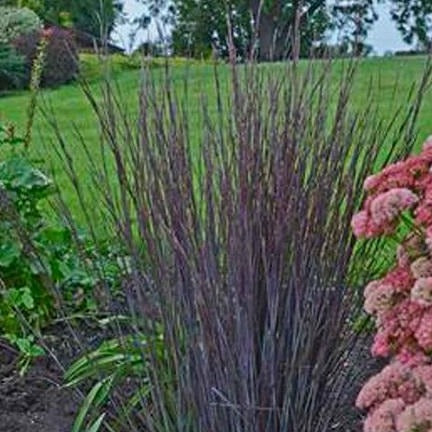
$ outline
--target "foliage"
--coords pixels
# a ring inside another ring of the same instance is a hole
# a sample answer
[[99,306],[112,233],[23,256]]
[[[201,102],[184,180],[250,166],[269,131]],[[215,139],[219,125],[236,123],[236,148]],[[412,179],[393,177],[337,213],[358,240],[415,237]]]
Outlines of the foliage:
[[[393,363],[367,382],[358,396],[357,406],[370,412],[365,423],[365,432],[374,432],[380,430],[399,432],[410,432],[416,430],[426,430],[432,427],[432,359],[430,355],[432,348],[432,211],[431,203],[432,191],[432,137],[425,143],[422,153],[387,167],[381,172],[366,179],[364,186],[367,196],[363,209],[355,215],[352,222],[354,233],[361,238],[373,238],[385,235],[394,237],[397,248],[397,263],[383,278],[371,282],[365,289],[365,310],[376,319],[377,331],[372,349],[374,356],[393,357]],[[398,229],[401,224],[406,225],[404,230]]]
[[[255,36],[258,36],[259,55],[262,60],[281,59],[294,52],[293,29],[298,25],[301,36],[299,55],[308,56],[314,44],[322,39],[330,23],[330,18],[327,12],[326,2],[322,0],[308,0],[303,2],[279,0],[268,0],[264,2],[257,0],[237,0],[225,3],[213,0],[208,0],[198,3],[192,0],[176,0],[172,2],[157,0],[141,0],[148,6],[150,14],[138,22],[148,25],[152,17],[161,16],[174,27],[172,38],[172,46],[175,54],[183,56],[191,55],[198,58],[208,58],[214,52],[223,57],[228,57],[228,34],[232,33],[238,56],[244,57],[255,43]],[[230,25],[228,26],[227,17],[229,17]],[[296,21],[298,15],[301,20]]]
[[16,88],[20,88],[24,85],[25,79],[25,67],[24,58],[16,53],[13,47],[2,43],[0,43],[0,91]]
[[[108,404],[118,398],[118,393],[125,384],[132,388],[128,389],[129,396],[123,405],[117,418],[111,420],[109,424],[117,428],[121,425],[125,426],[130,415],[149,394],[148,359],[150,355],[156,355],[160,362],[164,362],[164,347],[162,337],[158,335],[152,344],[148,343],[149,337],[141,334],[135,334],[121,337],[103,343],[95,350],[85,354],[71,365],[64,375],[67,387],[73,387],[95,381],[84,400],[71,432],[77,432],[88,430],[85,426],[97,421],[101,418],[110,418]],[[152,349],[157,348],[154,353],[149,352],[149,345]]]
[[41,30],[42,26],[41,20],[39,18],[33,11],[27,8],[20,8],[0,7],[0,43],[6,44],[10,43],[18,37],[23,35]]
[[80,71],[80,75],[87,80],[93,81],[94,80],[100,80],[108,69],[113,73],[117,74],[118,73],[131,70],[139,70],[142,66],[142,60],[139,55],[129,56],[118,54],[112,54],[107,57],[101,57],[96,54],[84,53],[79,54]]
[[137,70],[135,71],[140,71],[143,67],[152,69],[157,68],[162,68],[168,65],[173,68],[211,64],[201,60],[196,60],[184,57],[143,57],[141,52],[137,51],[133,55],[113,54],[106,57],[101,57],[95,54],[81,53],[79,57],[80,61],[80,74],[85,80],[92,81],[101,80],[108,71],[116,75],[122,72]]
[[415,42],[423,49],[429,51],[432,47],[432,43],[431,34],[432,26],[431,22],[432,18],[432,2],[429,0],[391,0],[391,12],[392,18],[396,23],[398,29],[401,33],[405,42],[411,44]]
[[0,334],[18,347],[23,357],[21,365],[24,370],[32,358],[44,353],[36,343],[42,329],[58,316],[61,306],[64,312],[83,312],[96,311],[97,288],[100,283],[100,273],[104,268],[104,281],[114,287],[119,273],[118,266],[113,264],[116,259],[115,255],[103,254],[83,236],[79,235],[79,242],[72,231],[58,223],[52,223],[46,213],[46,201],[53,196],[55,189],[53,183],[21,149],[25,143],[15,135],[14,128],[2,126],[0,130],[0,143],[4,157],[0,165],[0,205],[1,209],[0,226],[0,278],[1,284],[0,307]]
[[10,0],[8,4],[24,6],[33,10],[41,17],[43,21],[53,24],[67,27],[71,27],[97,37],[111,32],[116,21],[120,18],[123,6],[123,2],[119,0],[89,0],[81,1],[59,0]]
[[54,27],[44,31],[25,35],[18,38],[14,41],[14,46],[18,53],[24,56],[26,60],[28,79],[29,80],[34,61],[38,53],[38,47],[42,39],[47,40],[44,58],[44,66],[41,81],[42,86],[52,87],[69,82],[75,78],[79,70],[79,63],[77,49],[74,43],[73,38],[69,31]]
[[356,0],[348,3],[343,0],[337,0],[332,8],[333,20],[334,27],[341,33],[341,43],[348,43],[351,51],[355,56],[368,54],[370,48],[365,43],[368,33],[372,26],[379,18],[374,6],[383,0]]

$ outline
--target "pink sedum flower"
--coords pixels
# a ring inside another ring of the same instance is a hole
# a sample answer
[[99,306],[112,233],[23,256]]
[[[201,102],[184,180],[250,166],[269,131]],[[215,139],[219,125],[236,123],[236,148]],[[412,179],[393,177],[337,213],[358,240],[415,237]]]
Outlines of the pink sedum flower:
[[372,238],[382,234],[383,232],[372,220],[370,216],[367,211],[361,211],[352,217],[351,225],[354,235],[358,238]]
[[396,361],[397,361],[411,368],[415,368],[422,367],[426,365],[430,364],[430,357],[426,355],[422,349],[416,344],[411,344],[411,346],[407,345],[402,347],[396,356]]
[[366,312],[372,315],[379,315],[384,312],[389,310],[394,305],[397,293],[396,288],[389,284],[378,284],[372,291],[371,289],[368,296],[367,294],[364,305],[364,308]]
[[389,310],[381,314],[378,318],[378,329],[372,349],[372,354],[376,356],[387,356],[391,354],[397,354],[404,345],[409,345],[416,340],[416,333],[421,323],[424,307],[419,304],[407,298]]
[[432,204],[430,203],[424,202],[416,209],[415,214],[415,220],[418,225],[427,226],[431,225],[432,223]]
[[423,145],[423,152],[432,151],[432,135],[425,140],[425,141]]
[[428,357],[428,363],[430,364],[425,364],[417,367],[413,370],[414,375],[419,382],[421,382],[425,389],[427,397],[432,397],[432,366],[430,363],[430,357]]
[[421,318],[420,323],[415,333],[415,336],[419,345],[427,352],[432,352],[432,308],[429,308],[423,315]]
[[[364,289],[364,293],[365,303],[371,303],[373,299],[380,296],[380,294],[388,293],[392,292],[393,297],[397,296],[397,297],[401,298],[409,292],[415,281],[409,267],[397,266],[387,274],[384,278],[370,282]],[[367,311],[370,307],[365,304],[365,308]]]
[[412,262],[421,257],[425,255],[428,251],[423,237],[416,233],[408,235],[404,241],[398,246],[397,251],[397,255],[399,266],[405,268],[410,266]]
[[371,352],[372,356],[377,357],[387,357],[391,355],[392,353],[392,348],[391,343],[387,334],[383,332],[377,332],[377,333],[374,338],[374,341],[371,348]]
[[411,292],[411,299],[416,302],[422,305],[427,306],[432,306],[432,277],[420,277],[416,282]]
[[432,181],[432,136],[427,139],[420,154],[393,164],[366,179],[364,185],[367,196],[362,209],[352,220],[353,233],[358,237],[371,238],[394,233],[402,213],[408,210],[414,226],[409,226],[411,233],[397,246],[397,265],[382,278],[369,283],[364,290],[364,309],[376,318],[377,330],[371,352],[375,356],[393,357],[392,363],[368,381],[359,394],[355,405],[369,412],[364,424],[364,432],[432,432],[432,258]]
[[412,273],[415,279],[418,279],[432,277],[432,261],[427,257],[420,257],[413,262],[410,267]]
[[384,283],[392,285],[398,293],[405,293],[409,292],[415,280],[410,269],[405,267],[405,268],[397,266],[388,273],[383,279]]
[[399,432],[421,432],[426,431],[426,432],[432,428],[432,399],[422,398],[414,404],[406,408],[398,417],[396,422],[397,430]]
[[366,420],[364,424],[364,432],[397,432],[396,427],[396,420],[399,415],[403,412],[406,406],[403,400],[399,398],[400,399],[389,399],[384,402],[375,410],[370,413]]
[[414,194],[411,190],[404,188],[395,188],[379,195],[371,202],[371,212],[372,220],[377,226],[381,226],[393,223],[396,218],[404,211],[414,206],[419,200],[416,194]]
[[402,399],[405,404],[411,404],[417,401],[423,395],[424,390],[421,384],[415,377],[410,368],[398,362],[394,362],[386,367],[378,374],[372,377],[364,386],[357,397],[356,406],[361,409],[375,409],[388,399]]

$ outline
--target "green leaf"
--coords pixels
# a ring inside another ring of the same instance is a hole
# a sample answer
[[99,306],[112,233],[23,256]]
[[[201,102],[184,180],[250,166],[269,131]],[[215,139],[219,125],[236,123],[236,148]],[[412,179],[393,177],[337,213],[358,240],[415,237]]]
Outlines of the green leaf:
[[30,310],[34,308],[35,305],[33,297],[29,288],[25,288],[22,290],[22,294],[21,299],[22,303],[26,308]]
[[83,429],[86,416],[91,408],[94,400],[102,386],[103,386],[103,382],[99,382],[95,384],[86,397],[83,403],[75,421],[72,428],[71,432],[79,432]]
[[34,168],[30,162],[26,158],[19,156],[15,156],[0,163],[0,180],[4,183],[8,184],[15,189],[31,189],[38,188],[38,189],[51,187],[52,183],[51,180],[39,170]]
[[88,432],[98,432],[103,422],[106,415],[106,413],[104,413],[99,416],[99,417],[87,431]]
[[[91,410],[99,407],[105,402],[110,391],[113,383],[113,379],[114,378],[110,377],[95,384],[86,397],[76,419],[72,428],[71,432],[80,432],[84,425],[86,417]],[[99,417],[95,424],[94,423],[92,427],[98,424],[98,420],[102,417]]]
[[14,261],[20,257],[21,253],[21,245],[17,242],[10,241],[8,242],[3,242],[0,245],[0,267],[9,267]]

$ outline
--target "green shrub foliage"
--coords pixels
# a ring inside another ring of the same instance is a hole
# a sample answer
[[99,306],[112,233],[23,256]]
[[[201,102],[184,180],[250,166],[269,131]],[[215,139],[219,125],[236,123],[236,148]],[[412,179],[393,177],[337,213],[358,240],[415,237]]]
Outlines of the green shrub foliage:
[[0,126],[0,148],[4,157],[0,161],[0,336],[5,337],[20,349],[24,359],[28,360],[43,352],[36,343],[36,336],[60,314],[60,306],[65,313],[96,311],[97,288],[100,284],[96,269],[105,268],[105,278],[108,273],[112,275],[113,286],[117,275],[113,255],[99,252],[96,247],[84,234],[75,232],[59,222],[53,222],[47,211],[49,200],[55,198],[56,189],[52,180],[39,167],[40,163],[32,160],[24,149],[24,140],[16,136],[13,126]]
[[0,91],[15,88],[19,88],[23,86],[26,78],[24,58],[17,53],[14,48],[6,44],[0,43]]
[[0,43],[9,43],[16,39],[16,38],[26,34],[41,30],[42,26],[41,20],[35,12],[27,8],[22,8],[0,7]]

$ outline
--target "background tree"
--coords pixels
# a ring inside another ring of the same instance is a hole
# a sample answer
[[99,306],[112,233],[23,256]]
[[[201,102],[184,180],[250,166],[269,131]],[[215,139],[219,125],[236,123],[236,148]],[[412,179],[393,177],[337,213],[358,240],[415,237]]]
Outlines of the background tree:
[[[291,1],[283,0],[265,0],[262,4],[260,0],[246,0],[251,6],[258,31],[260,59],[264,60],[279,59],[286,56],[289,52],[296,57],[309,55],[310,51],[314,44],[321,41],[330,24],[330,18],[325,0],[295,0]],[[298,48],[294,46],[298,42]],[[295,34],[299,36],[298,40]]]
[[344,46],[348,45],[350,52],[355,55],[364,55],[369,53],[372,48],[365,43],[368,33],[372,26],[379,17],[374,6],[384,0],[337,0],[332,8],[333,24],[335,30],[339,32],[340,42]]
[[410,44],[415,43],[422,49],[431,50],[432,46],[432,0],[390,0],[392,6],[391,11],[391,15],[403,37],[404,41]]
[[149,14],[142,20],[147,26],[152,18],[163,16],[164,20],[173,26],[172,37],[172,45],[175,53],[182,54],[188,54],[196,56],[209,55],[215,48],[221,56],[227,55],[227,46],[226,37],[228,33],[227,19],[228,15],[231,21],[233,38],[238,52],[242,56],[250,47],[256,30],[259,48],[258,52],[261,60],[279,59],[293,51],[292,37],[295,27],[301,35],[299,48],[297,54],[306,55],[314,44],[322,39],[331,22],[325,0],[263,0],[233,0],[226,1],[214,0],[140,0],[148,6]]

